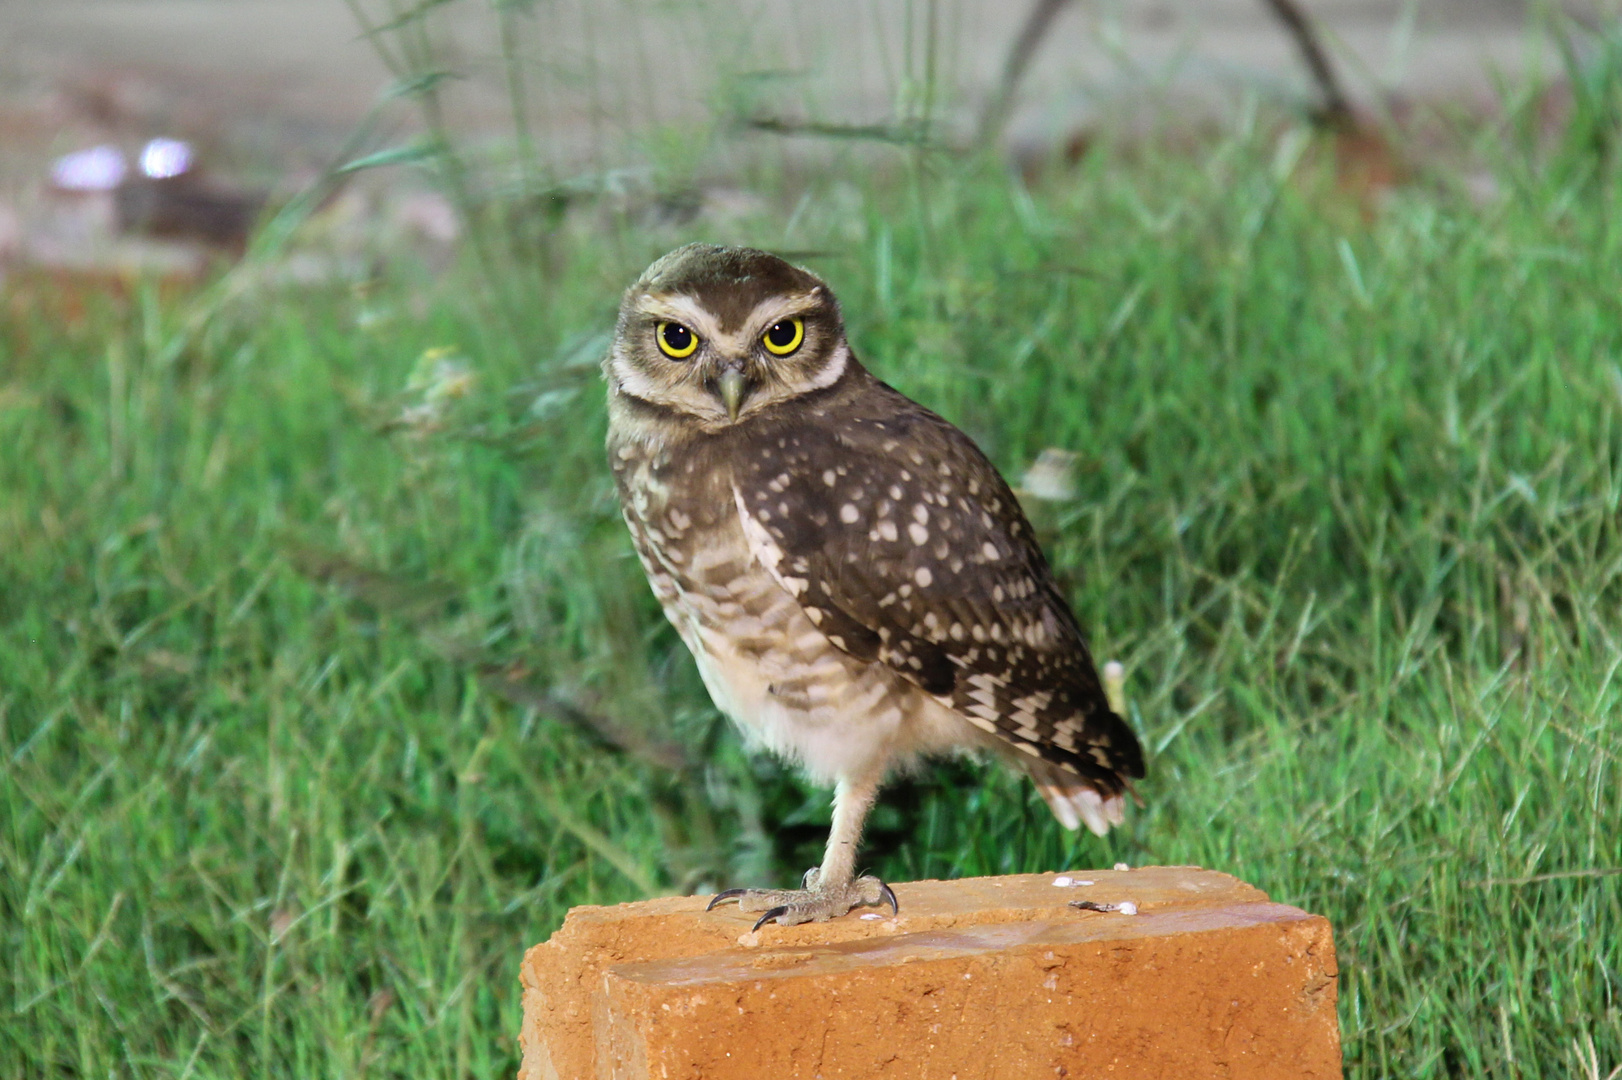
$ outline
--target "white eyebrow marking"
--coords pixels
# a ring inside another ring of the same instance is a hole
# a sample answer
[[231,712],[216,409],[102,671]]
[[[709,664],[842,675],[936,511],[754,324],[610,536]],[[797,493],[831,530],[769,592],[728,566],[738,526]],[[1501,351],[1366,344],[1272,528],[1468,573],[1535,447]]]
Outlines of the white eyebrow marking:
[[[765,330],[781,320],[807,312],[819,306],[818,288],[810,291],[767,298],[754,309],[738,331],[724,332],[715,316],[696,297],[680,293],[649,293],[639,298],[635,307],[645,314],[680,323],[697,334],[718,351],[730,356],[741,356],[751,351]],[[831,367],[839,368],[832,379],[819,385],[830,385],[844,369],[845,357],[836,357]]]
[[744,340],[751,341],[763,334],[769,327],[782,320],[796,315],[800,315],[819,306],[815,289],[807,292],[768,298],[756,307],[745,322],[740,335]]
[[649,294],[639,299],[637,307],[640,311],[658,318],[680,323],[707,341],[719,344],[724,336],[717,319],[694,298],[683,294]]

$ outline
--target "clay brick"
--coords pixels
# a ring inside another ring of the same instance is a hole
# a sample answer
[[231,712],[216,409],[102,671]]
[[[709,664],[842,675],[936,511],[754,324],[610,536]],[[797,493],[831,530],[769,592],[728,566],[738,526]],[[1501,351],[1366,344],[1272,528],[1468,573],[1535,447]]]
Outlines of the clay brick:
[[[671,898],[613,907],[576,908],[549,941],[530,950],[524,961],[523,1080],[714,1080],[809,1077],[1025,1078],[1046,1077],[1340,1077],[1333,941],[1326,920],[1269,900],[1263,892],[1225,875],[1182,866],[1134,870],[1073,872],[1092,886],[1058,889],[1051,874],[896,885],[902,917],[747,930],[754,919],[730,906],[703,913],[704,898]],[[1066,902],[1082,898],[1104,903],[1135,902],[1137,915],[1075,911]]]

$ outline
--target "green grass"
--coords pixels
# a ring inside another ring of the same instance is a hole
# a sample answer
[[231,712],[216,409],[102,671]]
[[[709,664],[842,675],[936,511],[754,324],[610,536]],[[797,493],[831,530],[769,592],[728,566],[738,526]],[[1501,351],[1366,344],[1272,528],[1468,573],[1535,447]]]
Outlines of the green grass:
[[[799,202],[705,235],[807,251],[841,295],[859,355],[880,375],[962,425],[1013,475],[1051,445],[1079,454],[1075,501],[1037,506],[1038,524],[1099,655],[1127,663],[1132,718],[1151,756],[1143,809],[1107,841],[1064,834],[1026,785],[992,768],[949,762],[893,785],[869,835],[871,867],[892,879],[1148,863],[1196,863],[1236,874],[1335,923],[1349,1076],[1575,1077],[1622,1061],[1622,257],[1622,188],[1613,169],[1502,166],[1505,199],[1485,209],[1422,183],[1365,220],[1327,193],[1277,177],[1265,140],[1238,138],[1174,158],[1103,151],[1031,191],[998,174],[937,164],[863,190],[813,180]],[[626,281],[685,232],[577,225],[549,238],[548,266],[503,320],[470,272],[433,285],[400,271],[360,291],[261,288],[225,302],[206,323],[150,292],[67,315],[49,292],[15,284],[0,322],[0,1059],[8,1076],[500,1076],[516,1068],[517,961],[573,905],[792,876],[816,859],[827,795],[739,749],[649,595],[612,504],[594,352]]]

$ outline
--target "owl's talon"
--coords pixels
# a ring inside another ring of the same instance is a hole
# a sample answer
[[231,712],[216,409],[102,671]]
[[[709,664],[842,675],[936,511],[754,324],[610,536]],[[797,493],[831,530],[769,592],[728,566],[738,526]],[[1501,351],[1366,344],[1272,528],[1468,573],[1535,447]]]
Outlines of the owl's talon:
[[752,931],[775,919],[782,925],[795,925],[810,922],[822,922],[844,915],[856,907],[882,905],[890,906],[893,916],[899,914],[899,904],[894,892],[887,884],[872,876],[864,876],[840,885],[822,887],[820,875],[812,871],[803,878],[811,887],[795,890],[749,889],[731,889],[718,894],[711,900],[706,910],[711,910],[723,900],[736,898],[741,912],[763,912]]
[[706,912],[713,910],[716,906],[726,900],[740,897],[751,890],[744,888],[735,888],[722,891],[714,896],[705,909]]
[[780,917],[788,913],[790,908],[786,905],[782,905],[768,909],[761,916],[751,928],[751,933],[756,932],[767,922]]

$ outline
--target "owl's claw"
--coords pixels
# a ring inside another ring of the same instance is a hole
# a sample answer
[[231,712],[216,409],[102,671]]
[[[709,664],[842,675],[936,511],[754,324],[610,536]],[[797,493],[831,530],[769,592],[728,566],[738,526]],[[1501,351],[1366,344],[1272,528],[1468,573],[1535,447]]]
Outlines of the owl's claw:
[[706,908],[706,912],[712,910],[719,904],[726,900],[740,897],[749,892],[750,890],[746,888],[734,888],[720,892],[713,897]]
[[790,909],[788,905],[781,905],[771,908],[764,912],[751,928],[751,933],[758,931],[766,922],[779,918],[788,913]]
[[752,932],[771,920],[786,925],[825,921],[843,915],[858,906],[889,905],[893,915],[899,915],[899,904],[893,889],[875,877],[866,876],[849,881],[842,885],[823,886],[818,876],[808,872],[805,879],[807,887],[795,890],[732,889],[716,894],[708,904],[706,912],[726,900],[736,898],[742,911],[763,913],[753,927]]

